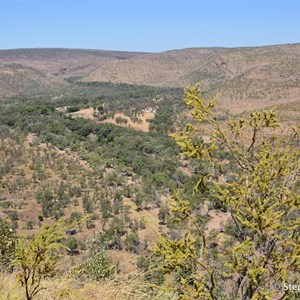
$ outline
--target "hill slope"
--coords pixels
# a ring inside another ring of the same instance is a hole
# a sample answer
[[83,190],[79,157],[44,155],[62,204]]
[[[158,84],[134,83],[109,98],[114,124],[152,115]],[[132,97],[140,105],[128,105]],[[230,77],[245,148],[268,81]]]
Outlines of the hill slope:
[[38,70],[31,67],[22,65],[17,63],[11,63],[9,64],[0,64],[0,98],[10,97],[17,95],[33,95],[35,96],[42,95],[46,90],[66,88],[67,84],[63,79],[53,75],[49,73],[42,72]]
[[179,86],[181,87],[198,82],[201,82],[203,88],[215,91],[234,98],[256,98],[264,96],[271,97],[290,97],[298,94],[300,85],[299,79],[300,53],[300,44],[295,45],[290,45],[274,46],[251,48],[240,48],[224,49],[226,48],[190,49],[176,50],[155,54],[147,54],[133,57],[126,60],[113,60],[101,67],[84,78],[85,81],[104,81],[121,82],[162,86]]
[[[92,50],[66,49],[28,49],[6,50],[0,51],[0,64],[1,88],[0,97],[23,93],[24,89],[17,86],[23,86],[22,81],[26,81],[24,86],[30,90],[39,86],[39,90],[46,88],[53,83],[62,83],[66,87],[70,84],[64,80],[71,77],[83,82],[105,82],[138,84],[158,86],[168,86],[183,87],[200,81],[203,90],[213,93],[221,92],[223,97],[233,100],[252,99],[295,99],[299,97],[300,89],[300,43],[290,45],[283,45],[260,47],[234,48],[195,48],[169,51],[160,53],[146,53]],[[32,73],[20,72],[13,76],[7,76],[11,71],[15,74],[15,70],[5,70],[13,64],[22,64],[22,68],[30,68]]]
[[[69,83],[63,79],[69,77],[86,75],[100,67],[111,60],[122,60],[133,57],[140,54],[133,52],[110,51],[92,50],[62,49],[16,49],[12,50],[0,50],[0,98],[23,94],[29,94],[31,95],[44,93],[48,93],[50,88],[58,84],[57,95],[63,93],[69,87]],[[55,94],[54,89],[51,91]]]

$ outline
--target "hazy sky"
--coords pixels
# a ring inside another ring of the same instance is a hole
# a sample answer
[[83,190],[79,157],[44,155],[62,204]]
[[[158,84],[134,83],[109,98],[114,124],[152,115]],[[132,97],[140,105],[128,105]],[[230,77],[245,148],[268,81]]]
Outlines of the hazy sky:
[[263,45],[300,42],[300,1],[262,1],[256,0],[224,1],[167,1],[100,1],[75,1],[69,0],[37,1],[15,0],[6,1],[0,0],[0,49],[42,47],[59,47],[158,52],[176,48],[222,46],[226,47]]

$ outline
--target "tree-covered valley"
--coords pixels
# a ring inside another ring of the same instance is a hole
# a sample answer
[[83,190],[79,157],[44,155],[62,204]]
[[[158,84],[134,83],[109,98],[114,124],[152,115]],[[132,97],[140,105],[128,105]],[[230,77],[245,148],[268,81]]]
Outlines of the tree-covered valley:
[[[147,77],[141,82],[122,80],[122,67],[115,80],[110,80],[113,72],[101,73],[102,60],[110,61],[109,66],[128,64],[132,67],[139,57],[148,71],[150,61],[163,61],[170,68],[170,60],[153,54],[60,50],[27,50],[21,55],[17,51],[0,51],[2,90],[0,107],[0,299],[244,299],[298,299],[299,291],[272,289],[273,284],[289,282],[296,285],[299,272],[299,184],[299,107],[298,80],[294,64],[299,58],[293,54],[300,45],[287,45],[258,49],[211,49],[206,51],[187,50],[183,55],[192,56],[194,60],[205,59],[227,62],[218,69],[193,70],[179,78],[174,75],[174,86],[167,81],[154,82]],[[256,67],[241,74],[227,75],[238,59],[248,66],[253,59],[257,63]],[[289,67],[293,78],[289,82],[275,79],[282,67],[286,72]],[[258,86],[257,78],[270,73],[274,74],[274,81]],[[57,59],[59,55],[68,58],[65,69]],[[260,69],[262,61],[273,62],[270,68]],[[183,87],[187,80],[192,84],[199,81],[201,86]],[[85,67],[78,66],[77,60],[81,54]]]

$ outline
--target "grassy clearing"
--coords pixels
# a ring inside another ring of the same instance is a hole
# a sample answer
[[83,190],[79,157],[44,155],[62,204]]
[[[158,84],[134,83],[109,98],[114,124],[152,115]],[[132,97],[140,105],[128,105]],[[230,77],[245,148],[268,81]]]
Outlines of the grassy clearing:
[[[69,114],[73,116],[91,120],[102,123],[110,123],[119,126],[123,127],[130,128],[140,131],[147,132],[149,131],[149,124],[148,120],[153,119],[154,117],[154,113],[152,112],[146,112],[142,114],[138,115],[140,122],[135,122],[130,118],[123,113],[119,112],[115,114],[113,118],[108,118],[102,121],[97,121],[97,118],[95,118],[93,108],[86,108],[88,109],[83,109],[73,113]],[[121,118],[127,121],[125,122],[127,123],[119,123],[117,122],[117,118]]]

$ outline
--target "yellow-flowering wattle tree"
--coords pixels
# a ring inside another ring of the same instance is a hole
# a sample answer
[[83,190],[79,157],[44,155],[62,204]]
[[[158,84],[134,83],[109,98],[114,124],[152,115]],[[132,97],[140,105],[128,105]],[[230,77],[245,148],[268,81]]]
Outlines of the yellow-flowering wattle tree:
[[[300,171],[299,134],[295,126],[290,135],[281,136],[276,134],[280,125],[276,118],[275,110],[254,111],[246,118],[235,118],[230,116],[227,121],[219,120],[215,113],[216,99],[204,100],[197,85],[185,89],[184,101],[191,111],[194,121],[193,125],[188,124],[179,135],[173,135],[181,149],[181,155],[193,161],[205,161],[208,166],[205,174],[200,176],[194,190],[202,198],[204,189],[211,202],[218,201],[226,208],[229,216],[227,232],[218,234],[208,242],[206,233],[197,221],[189,199],[183,199],[179,190],[170,201],[170,207],[175,216],[175,220],[186,224],[180,238],[174,239],[162,236],[152,251],[162,257],[161,270],[166,273],[175,275],[175,288],[182,299],[243,299],[298,299],[297,291],[285,290],[282,284],[299,284],[300,258],[300,184],[299,175]],[[200,138],[203,123],[210,132],[208,141]],[[224,153],[234,167],[224,174]],[[212,242],[219,246],[212,250]],[[223,180],[219,180],[222,175]]]

